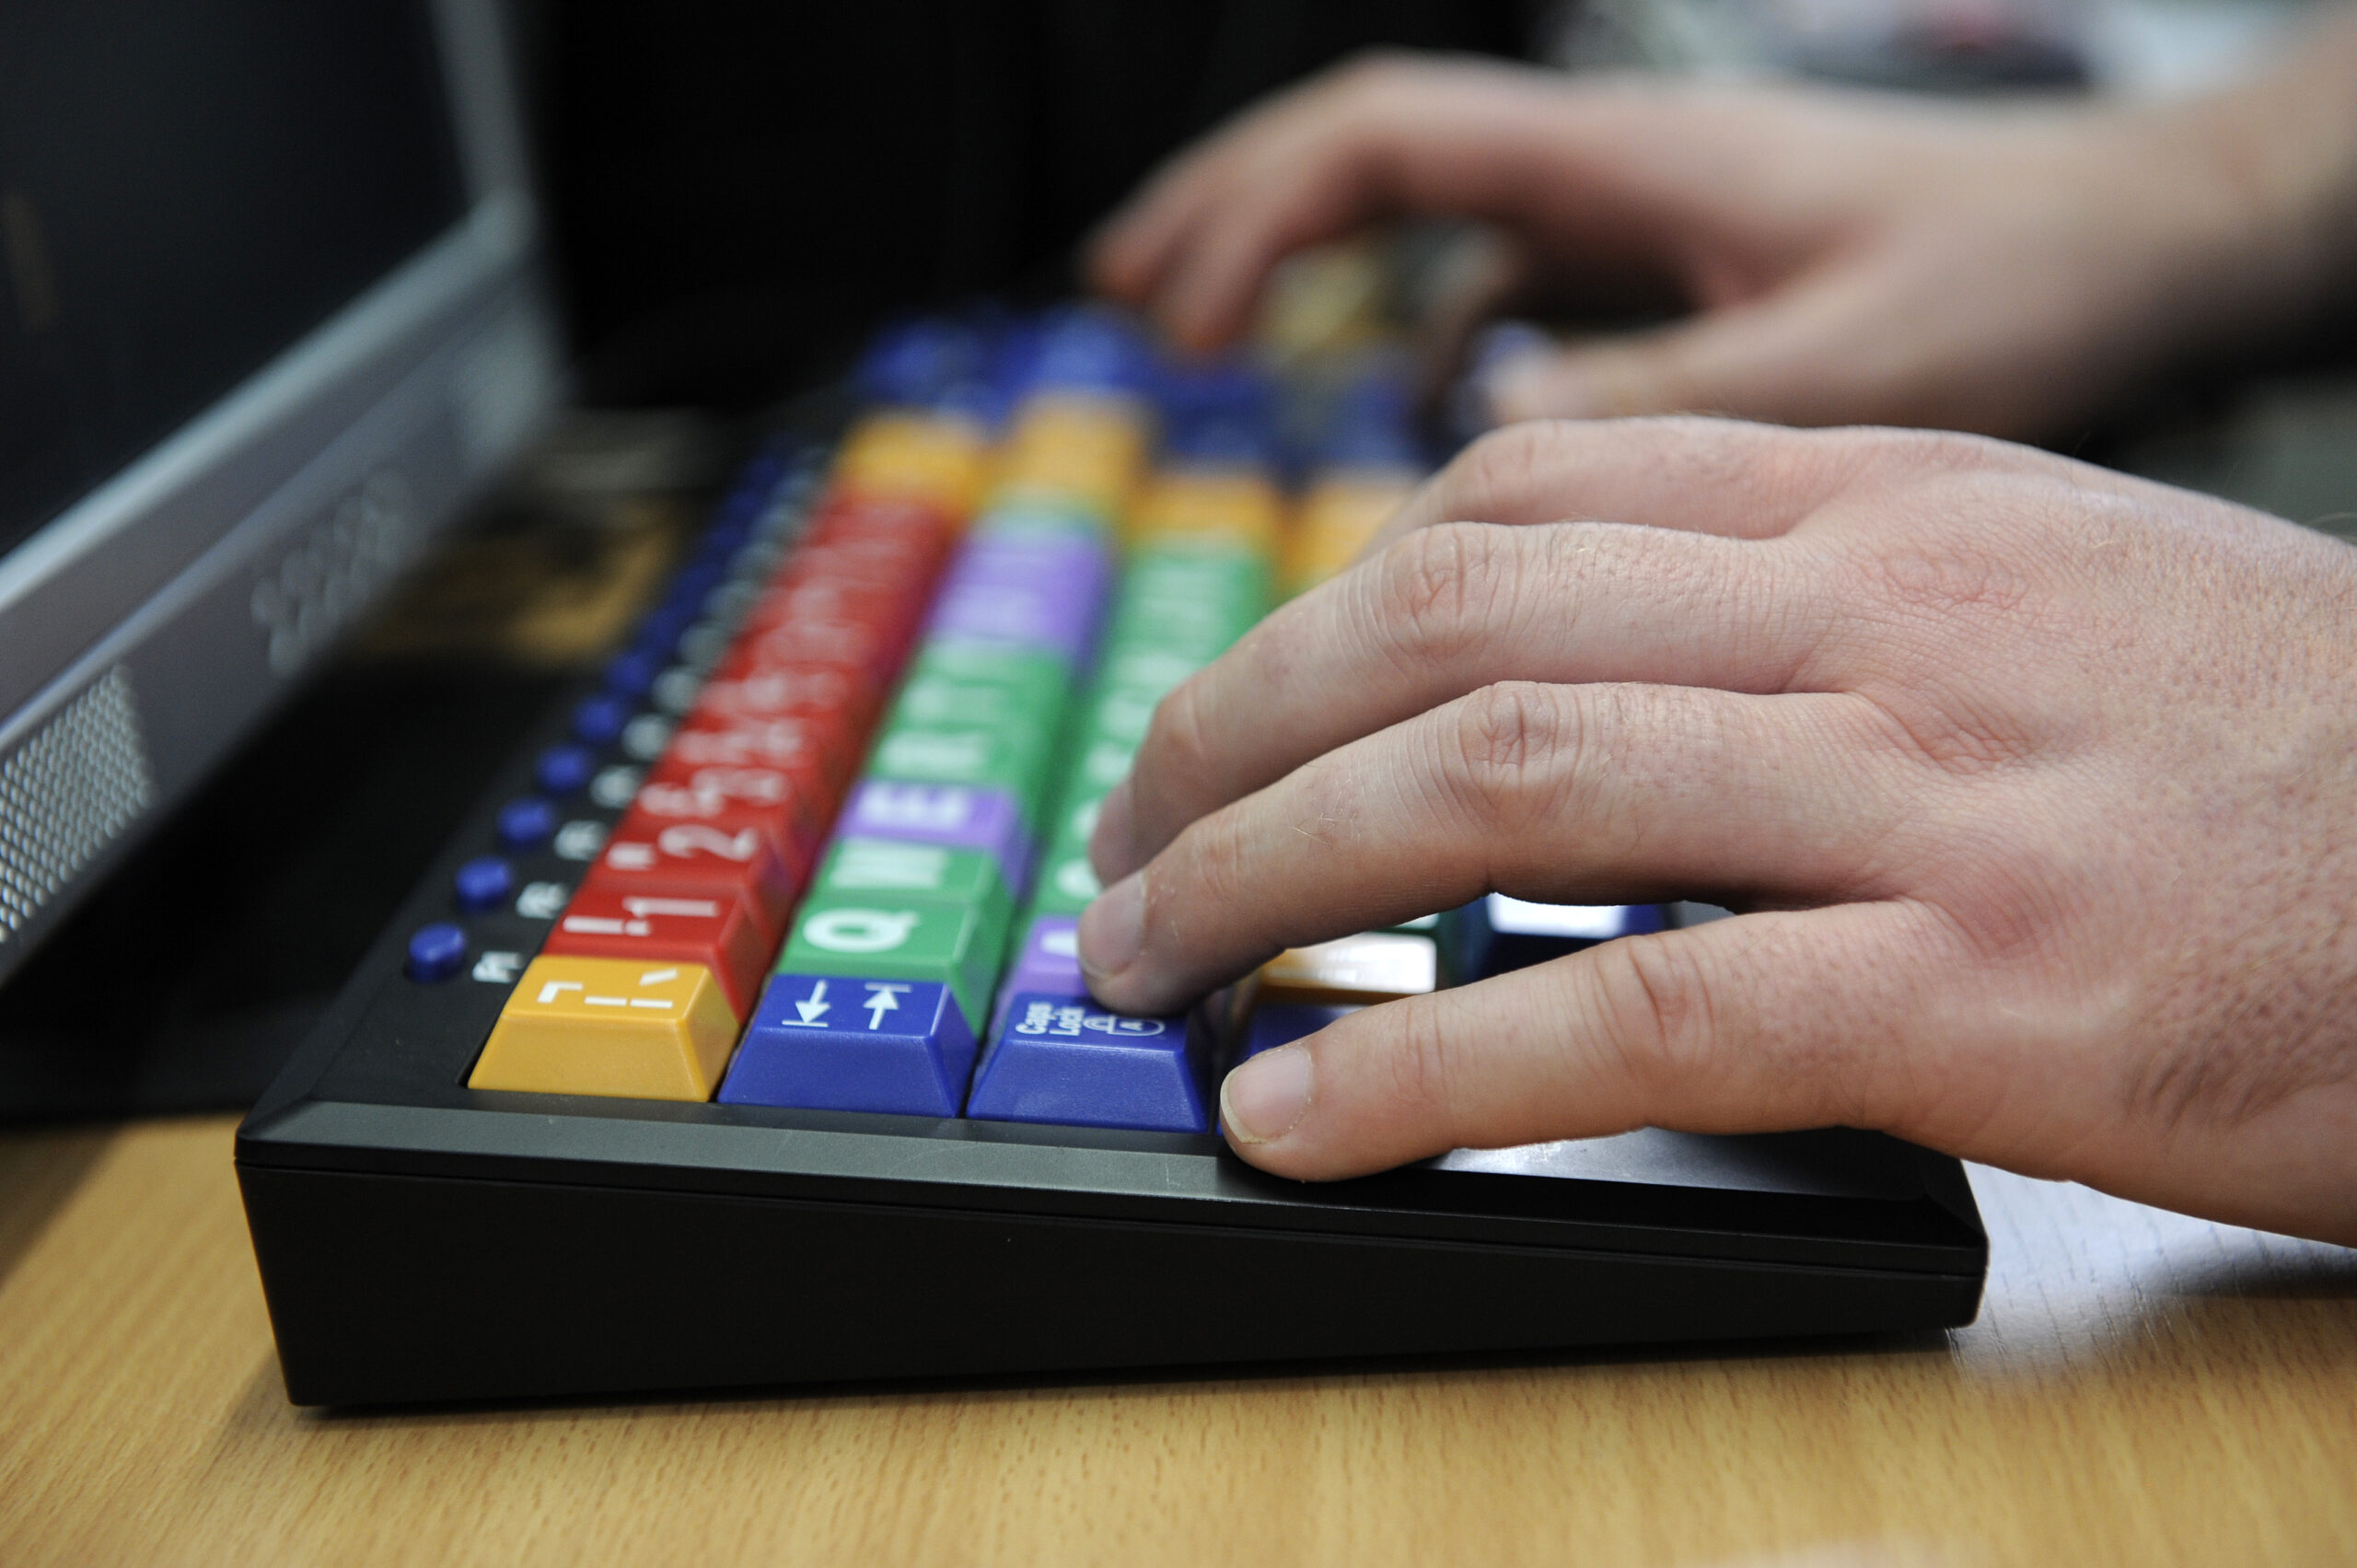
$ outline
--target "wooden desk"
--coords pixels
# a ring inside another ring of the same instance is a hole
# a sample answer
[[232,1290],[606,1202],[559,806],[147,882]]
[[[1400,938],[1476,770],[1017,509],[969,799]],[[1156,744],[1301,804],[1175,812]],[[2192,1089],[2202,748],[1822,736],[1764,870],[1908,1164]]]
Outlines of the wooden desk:
[[1989,1302],[1974,1328],[1914,1342],[1432,1370],[347,1417],[305,1415],[285,1405],[230,1168],[230,1120],[0,1137],[0,1562],[10,1563],[2324,1563],[2357,1561],[2357,1254],[2185,1220],[2072,1189],[1976,1171],[1996,1248]]

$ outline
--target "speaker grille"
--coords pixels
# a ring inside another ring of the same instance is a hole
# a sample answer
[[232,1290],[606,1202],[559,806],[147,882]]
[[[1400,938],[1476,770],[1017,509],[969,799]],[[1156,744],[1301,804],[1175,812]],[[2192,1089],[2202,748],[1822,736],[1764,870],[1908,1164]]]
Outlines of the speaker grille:
[[33,734],[0,767],[0,945],[7,942],[98,854],[148,807],[156,794],[127,671],[118,665]]

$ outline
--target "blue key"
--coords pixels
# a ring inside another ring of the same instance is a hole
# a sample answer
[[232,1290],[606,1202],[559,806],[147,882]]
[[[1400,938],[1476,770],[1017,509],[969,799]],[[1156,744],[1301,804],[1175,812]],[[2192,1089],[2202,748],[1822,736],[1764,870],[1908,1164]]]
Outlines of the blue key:
[[454,877],[454,900],[462,911],[477,912],[503,904],[515,886],[513,870],[507,860],[495,856],[483,856],[470,860],[460,866]]
[[937,983],[781,974],[769,981],[717,1098],[724,1103],[953,1117],[958,1113],[977,1050],[974,1036],[947,985]]
[[621,732],[633,714],[633,706],[619,697],[601,695],[584,700],[575,710],[573,731],[578,738],[592,746],[604,746],[611,743]]
[[546,800],[528,796],[511,802],[502,808],[497,819],[497,836],[503,846],[514,850],[529,849],[549,839],[557,828],[558,817],[555,807]]
[[541,752],[536,765],[535,779],[540,789],[552,795],[561,796],[573,793],[586,784],[596,767],[596,754],[580,746],[555,746]]
[[464,931],[454,923],[435,923],[421,928],[413,934],[408,945],[404,971],[414,981],[429,982],[447,980],[457,973],[465,961],[468,945]]
[[1271,1004],[1260,1006],[1254,1011],[1238,1061],[1247,1060],[1264,1051],[1306,1038],[1339,1019],[1362,1009],[1353,1005]]
[[1186,1016],[1140,1017],[1110,1014],[1086,994],[1026,992],[1012,996],[975,1080],[966,1110],[969,1118],[1181,1132],[1208,1132],[1207,1042]]

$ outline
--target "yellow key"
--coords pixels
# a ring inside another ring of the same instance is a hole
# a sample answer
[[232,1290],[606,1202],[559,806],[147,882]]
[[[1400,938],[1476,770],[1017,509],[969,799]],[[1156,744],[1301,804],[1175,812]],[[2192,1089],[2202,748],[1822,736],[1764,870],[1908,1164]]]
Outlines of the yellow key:
[[1341,1005],[1373,1003],[1432,992],[1437,981],[1436,949],[1430,938],[1399,934],[1367,933],[1286,951],[1261,968],[1258,994],[1260,1003]]
[[1157,477],[1140,500],[1132,519],[1131,533],[1134,540],[1173,536],[1214,537],[1232,540],[1265,553],[1272,550],[1279,528],[1283,506],[1275,487],[1264,477],[1249,470],[1209,469],[1168,472]]
[[708,1100],[716,1088],[737,1041],[739,1027],[715,979],[704,966],[688,963],[543,956],[529,964],[507,1003],[469,1080],[470,1087],[679,1100]]
[[1414,489],[1417,478],[1406,470],[1344,470],[1321,479],[1305,498],[1288,552],[1285,575],[1286,592],[1297,594],[1347,567]]
[[905,499],[933,504],[959,517],[971,510],[987,478],[988,456],[983,434],[971,422],[957,417],[891,412],[869,416],[847,437],[836,464],[836,481],[843,490],[879,499]]

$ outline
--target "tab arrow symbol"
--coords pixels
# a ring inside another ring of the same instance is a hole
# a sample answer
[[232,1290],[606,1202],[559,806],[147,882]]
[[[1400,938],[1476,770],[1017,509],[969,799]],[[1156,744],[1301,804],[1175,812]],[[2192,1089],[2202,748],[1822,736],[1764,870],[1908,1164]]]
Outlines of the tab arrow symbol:
[[907,988],[905,986],[888,984],[883,985],[870,984],[870,994],[865,1005],[871,1013],[870,1030],[880,1029],[884,1013],[899,1009],[895,993]]
[[830,1009],[830,1005],[825,1001],[827,987],[825,980],[815,981],[813,991],[808,998],[795,1001],[794,1005],[803,1024],[817,1024]]

